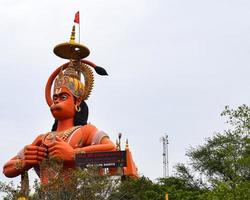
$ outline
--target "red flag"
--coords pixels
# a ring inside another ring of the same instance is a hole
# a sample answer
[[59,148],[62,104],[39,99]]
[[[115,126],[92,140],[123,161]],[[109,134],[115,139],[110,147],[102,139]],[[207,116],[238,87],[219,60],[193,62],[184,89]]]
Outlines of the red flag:
[[79,10],[75,15],[74,22],[79,24],[80,22]]

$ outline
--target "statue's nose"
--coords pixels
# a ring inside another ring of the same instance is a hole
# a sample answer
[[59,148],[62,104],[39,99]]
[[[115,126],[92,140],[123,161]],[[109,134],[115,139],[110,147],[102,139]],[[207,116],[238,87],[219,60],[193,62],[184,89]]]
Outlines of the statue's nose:
[[59,102],[59,98],[58,98],[54,100],[54,104],[60,103]]

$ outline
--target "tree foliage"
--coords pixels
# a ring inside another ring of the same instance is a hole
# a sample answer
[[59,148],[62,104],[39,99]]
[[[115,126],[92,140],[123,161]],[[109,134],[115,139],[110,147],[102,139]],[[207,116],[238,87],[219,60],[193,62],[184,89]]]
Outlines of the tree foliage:
[[[119,179],[111,177],[106,174],[100,175],[100,169],[93,167],[84,170],[80,169],[69,170],[65,172],[62,167],[62,163],[61,163],[56,160],[51,159],[41,164],[44,166],[48,165],[52,170],[58,172],[55,177],[50,179],[49,183],[45,185],[41,185],[38,181],[35,181],[34,188],[34,192],[27,196],[26,197],[30,200],[40,200],[44,199],[49,200],[53,200],[57,199],[64,200],[106,200],[117,186],[119,182]],[[23,192],[22,192],[20,187],[14,187],[12,183],[8,184],[0,182],[0,191],[6,193],[5,199],[12,200],[16,200],[18,197],[23,196]]]
[[[195,174],[201,174],[205,182],[203,181],[200,187],[210,187],[209,193],[205,194],[210,198],[207,199],[250,199],[250,193],[249,189],[250,179],[250,107],[243,105],[235,109],[230,109],[227,105],[221,115],[227,119],[226,122],[229,126],[229,128],[221,133],[216,133],[212,138],[208,138],[204,144],[188,150],[187,155],[190,160],[190,167],[194,170]],[[190,178],[185,171],[181,171],[177,167],[177,171],[184,177],[186,176],[186,180],[190,179]],[[193,176],[191,180],[197,183]]]
[[129,178],[121,183],[116,192],[115,192],[111,195],[110,200],[118,200],[116,199],[123,200],[138,200],[142,199],[147,200],[160,200],[162,195],[161,194],[161,188],[156,184],[155,184],[149,179],[143,176],[137,179],[131,179]]

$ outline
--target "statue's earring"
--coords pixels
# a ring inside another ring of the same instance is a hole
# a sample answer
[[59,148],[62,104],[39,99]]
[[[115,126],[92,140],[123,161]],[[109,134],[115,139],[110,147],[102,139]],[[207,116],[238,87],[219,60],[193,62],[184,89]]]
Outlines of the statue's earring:
[[75,109],[78,113],[79,112],[81,111],[81,107],[77,105],[75,105]]

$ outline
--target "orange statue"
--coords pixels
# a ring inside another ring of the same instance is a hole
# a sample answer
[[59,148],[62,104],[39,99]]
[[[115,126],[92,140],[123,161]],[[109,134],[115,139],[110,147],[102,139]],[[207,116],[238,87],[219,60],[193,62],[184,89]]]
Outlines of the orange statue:
[[[89,51],[87,47],[75,42],[75,31],[73,26],[70,42],[59,44],[54,49],[54,53],[59,56],[70,60],[70,62],[66,63],[55,70],[51,75],[47,83],[45,92],[46,100],[49,106],[55,121],[51,132],[44,134],[38,136],[31,144],[26,146],[15,156],[4,165],[3,172],[7,177],[15,177],[34,167],[42,183],[47,183],[50,177],[47,174],[46,169],[40,167],[40,163],[49,156],[63,160],[63,166],[65,170],[75,167],[75,155],[78,153],[97,152],[104,151],[115,151],[116,147],[105,132],[100,131],[93,125],[87,123],[88,115],[88,108],[85,102],[89,95],[93,86],[93,74],[90,66],[100,75],[107,75],[105,70],[86,60],[81,60],[89,55]],[[124,170],[125,174],[137,176],[137,171],[130,152],[126,148],[127,152],[128,166]],[[53,95],[51,95],[51,88],[54,84]],[[81,74],[83,74],[84,82],[81,81]]]

